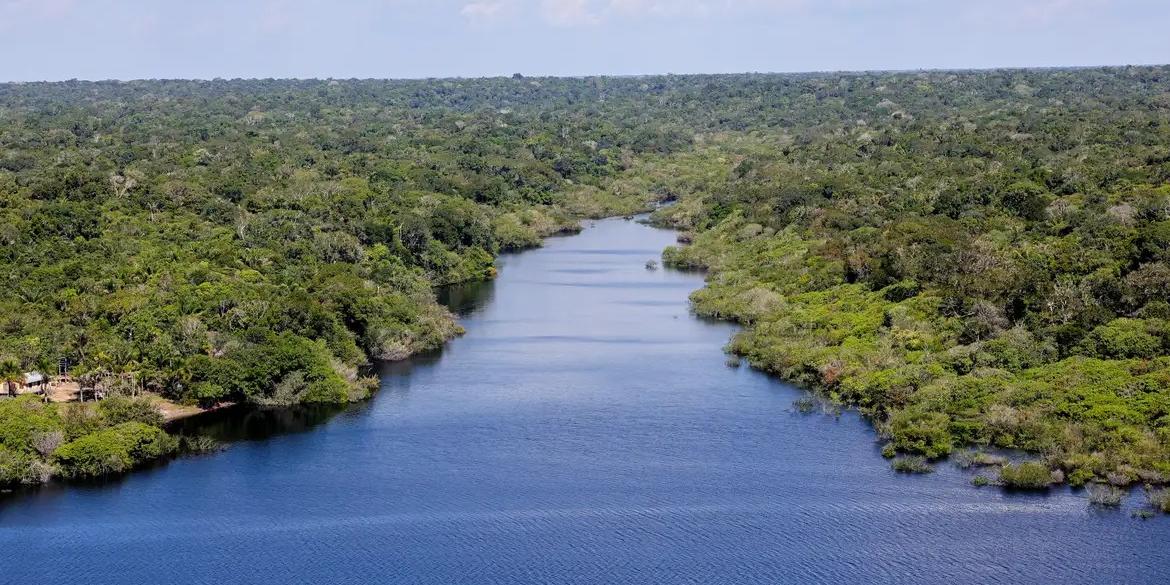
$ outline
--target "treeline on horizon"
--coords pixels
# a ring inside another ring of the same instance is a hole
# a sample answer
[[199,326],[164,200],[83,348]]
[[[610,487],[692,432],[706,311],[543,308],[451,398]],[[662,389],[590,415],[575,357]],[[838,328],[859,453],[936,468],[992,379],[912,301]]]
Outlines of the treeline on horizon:
[[[254,80],[0,83],[0,272],[8,279],[0,303],[0,354],[29,370],[67,357],[79,372],[118,373],[126,394],[149,390],[183,402],[277,404],[358,399],[368,391],[356,368],[371,359],[398,358],[439,345],[458,329],[431,293],[434,285],[492,277],[495,253],[532,246],[581,217],[631,213],[662,200],[681,199],[657,218],[688,231],[695,244],[667,252],[671,264],[711,269],[710,286],[694,296],[697,310],[747,325],[730,347],[758,366],[870,413],[893,452],[937,458],[969,444],[1027,449],[1072,481],[1159,482],[1170,475],[1170,273],[1165,252],[1170,236],[1170,70],[1164,66],[1084,69],[421,80]],[[54,432],[81,438],[59,413],[0,446],[0,470],[63,463],[35,449],[31,438]]]

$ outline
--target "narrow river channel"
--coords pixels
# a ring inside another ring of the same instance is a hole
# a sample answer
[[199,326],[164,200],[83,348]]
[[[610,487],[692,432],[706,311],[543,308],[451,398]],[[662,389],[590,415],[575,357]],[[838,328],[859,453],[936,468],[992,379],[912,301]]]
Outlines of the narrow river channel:
[[235,443],[219,454],[182,459],[102,485],[47,488],[0,504],[0,584],[416,583],[420,584],[587,583],[591,584],[966,583],[1165,583],[1170,565],[1170,518],[1131,519],[1139,493],[1121,510],[1091,510],[1083,494],[1063,489],[1041,496],[970,487],[968,475],[945,463],[931,476],[898,476],[880,456],[872,429],[854,413],[799,415],[792,405],[804,393],[746,368],[728,368],[721,350],[734,328],[689,315],[687,295],[703,284],[701,275],[645,268],[675,234],[620,219],[598,222],[578,236],[551,239],[543,249],[503,257],[498,281],[447,291],[446,300],[461,311],[466,333],[443,352],[383,368],[382,389],[372,401],[340,411],[231,414],[198,423]]

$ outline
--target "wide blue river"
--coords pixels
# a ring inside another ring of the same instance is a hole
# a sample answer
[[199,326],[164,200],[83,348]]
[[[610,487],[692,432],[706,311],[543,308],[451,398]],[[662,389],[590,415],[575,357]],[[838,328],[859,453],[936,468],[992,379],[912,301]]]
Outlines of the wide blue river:
[[689,316],[687,296],[702,284],[702,276],[643,267],[673,240],[673,233],[621,220],[606,220],[576,236],[551,239],[543,249],[504,257],[497,282],[449,291],[447,301],[461,311],[467,332],[440,354],[383,368],[381,391],[371,402],[339,411],[294,411],[223,415],[191,424],[234,441],[222,453],[179,460],[102,485],[51,487],[0,502],[0,583],[5,585],[387,583],[422,584],[586,583],[591,584],[992,583],[1129,584],[1170,582],[1170,518],[1132,519],[1139,493],[1121,510],[1093,510],[1082,493],[1063,489],[1039,496],[969,486],[969,475],[945,463],[931,476],[902,476],[891,471],[869,426],[853,413],[796,415],[792,405],[803,393],[748,368],[728,368],[721,350],[734,328]]

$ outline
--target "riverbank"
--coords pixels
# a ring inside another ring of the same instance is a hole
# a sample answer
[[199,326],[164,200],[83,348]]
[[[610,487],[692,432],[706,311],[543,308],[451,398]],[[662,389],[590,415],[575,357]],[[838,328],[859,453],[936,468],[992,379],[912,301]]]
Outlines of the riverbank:
[[1135,497],[1114,508],[1092,506],[1084,492],[1061,487],[1041,494],[969,487],[972,471],[940,464],[934,473],[911,478],[897,473],[880,457],[871,426],[852,409],[826,416],[801,414],[793,404],[808,394],[750,367],[728,368],[721,349],[737,325],[691,316],[688,295],[703,286],[702,274],[644,267],[677,237],[675,233],[619,219],[599,221],[576,236],[551,238],[542,249],[501,256],[499,278],[443,293],[467,332],[437,352],[378,366],[380,388],[369,401],[338,407],[224,411],[179,423],[183,435],[208,435],[231,447],[210,456],[188,457],[99,484],[48,487],[0,506],[0,546],[26,551],[5,563],[5,576],[24,582],[63,581],[58,575],[101,585],[143,580],[165,585],[241,581],[396,582],[405,574],[420,585],[467,582],[649,585],[688,581],[758,585],[781,583],[1049,583],[1158,583],[1170,552],[1158,544],[1170,537],[1170,518],[1134,522]]
[[[190,404],[184,404],[174,401],[154,392],[141,391],[134,397],[144,399],[161,413],[163,421],[167,423],[234,406],[236,403],[222,403],[206,407]],[[42,391],[34,392],[27,391],[17,392],[15,396],[38,396],[52,404],[80,404],[87,401],[82,400],[81,388],[77,381],[70,378],[59,379],[51,377]],[[95,402],[101,399],[91,395],[89,402]]]
[[[116,408],[104,404],[108,396],[123,396],[110,390],[105,382],[95,382],[101,391],[87,390],[83,397],[79,381],[69,378],[50,384],[43,395],[24,399],[19,406],[0,410],[0,426],[23,429],[5,445],[0,445],[0,486],[43,484],[55,478],[83,479],[123,474],[176,453],[179,447],[187,448],[173,433],[177,423],[231,408],[300,408],[307,404],[347,404],[370,399],[377,381],[362,375],[360,370],[328,356],[332,350],[291,337],[267,335],[278,350],[253,359],[248,367],[262,373],[275,362],[291,361],[292,372],[276,379],[266,372],[258,379],[239,368],[223,370],[215,359],[202,359],[193,369],[194,383],[187,383],[181,398],[137,390],[128,398],[119,398]],[[409,330],[377,345],[379,350],[369,359],[387,362],[403,361],[420,354],[434,352],[464,332],[453,313],[435,304],[433,293],[415,303],[427,309],[417,321],[422,333]],[[578,234],[583,229],[582,222],[529,210],[500,216],[516,226],[496,225],[496,229],[515,238],[513,252],[539,248],[548,238]],[[56,455],[57,448],[91,440],[88,435],[102,432],[93,441],[104,440],[104,456],[118,464],[67,464]],[[139,453],[126,441],[112,439],[120,424],[143,424],[167,435],[167,446]],[[581,210],[586,216],[602,210],[622,214],[653,209],[655,198],[626,196],[605,201],[604,206]],[[257,401],[226,399],[242,393],[228,390],[242,384],[264,384],[266,380],[277,388],[260,392]],[[299,369],[307,363],[319,373],[313,383]],[[487,281],[497,276],[494,266],[480,275]],[[336,378],[324,394],[318,390],[329,377]],[[43,424],[26,424],[30,416],[47,421]],[[44,399],[48,402],[33,408],[33,403]],[[83,424],[74,419],[88,419],[93,422]],[[134,385],[134,377],[125,378]]]
[[[991,475],[976,478],[977,485],[999,484],[1009,488],[1043,490],[1056,485],[1162,486],[1170,477],[1161,407],[1130,398],[1136,391],[1164,395],[1169,358],[1140,359],[1100,356],[1080,347],[1062,358],[1051,341],[1039,337],[1020,323],[1011,328],[1006,320],[978,338],[967,332],[979,315],[954,314],[943,290],[906,280],[878,290],[844,280],[842,265],[825,250],[825,242],[810,239],[798,229],[768,229],[737,212],[693,237],[694,244],[669,249],[663,258],[672,267],[707,270],[707,286],[691,295],[697,314],[739,323],[745,328],[733,338],[727,349],[763,371],[816,391],[834,403],[859,409],[872,420],[885,454],[898,469],[924,471],[954,452],[984,449],[1008,449],[1029,453],[1034,461],[988,466]],[[1121,343],[1125,333],[1105,326],[1092,333]],[[1150,491],[1151,506],[1167,512],[1165,491]]]

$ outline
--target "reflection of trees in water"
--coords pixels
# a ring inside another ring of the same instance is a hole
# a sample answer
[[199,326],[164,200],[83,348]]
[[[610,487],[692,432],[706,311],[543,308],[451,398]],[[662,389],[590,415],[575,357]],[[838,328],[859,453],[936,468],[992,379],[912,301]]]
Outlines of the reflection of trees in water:
[[467,315],[475,310],[488,304],[494,296],[495,281],[489,280],[462,283],[436,288],[436,296],[439,303],[445,306],[454,313],[461,316]]
[[208,436],[223,442],[266,439],[275,436],[305,432],[325,423],[342,413],[362,411],[367,407],[367,403],[348,405],[321,405],[260,409],[245,407],[233,408],[210,413],[176,422],[168,429],[174,434],[192,436]]
[[[305,432],[328,422],[338,416],[359,416],[369,408],[369,401],[346,405],[322,405],[259,409],[252,407],[238,407],[212,412],[171,423],[166,430],[172,434],[191,437],[202,436],[210,437],[222,443],[268,439],[275,436]],[[115,489],[134,474],[128,473],[94,478],[62,480],[55,481],[39,486],[0,492],[0,506],[28,497],[41,498],[62,497],[70,489]],[[139,475],[148,474],[165,467],[172,458],[163,458],[136,468],[134,473]]]
[[[283,408],[257,408],[253,406],[243,406],[207,413],[172,423],[167,429],[170,433],[182,436],[207,436],[224,443],[267,439],[276,436],[305,432],[324,424],[339,416],[358,416],[372,406],[370,400],[361,403],[341,405],[307,405]],[[471,282],[443,287],[436,291],[439,302],[457,314],[465,315],[490,302],[494,293],[494,281]],[[408,379],[414,369],[432,366],[441,359],[441,350],[411,357],[403,361],[378,363],[371,367],[369,373],[376,373],[382,378]],[[390,391],[402,385],[391,385]]]
[[404,360],[398,361],[389,361],[379,362],[376,366],[376,374],[384,383],[386,378],[391,376],[398,377],[409,377],[415,369],[431,367],[442,359],[443,349],[441,348],[436,350],[420,354],[414,355]]

